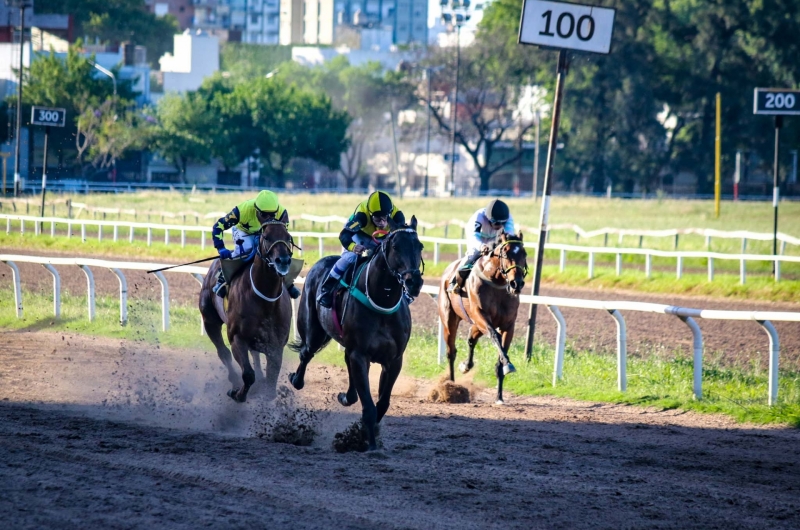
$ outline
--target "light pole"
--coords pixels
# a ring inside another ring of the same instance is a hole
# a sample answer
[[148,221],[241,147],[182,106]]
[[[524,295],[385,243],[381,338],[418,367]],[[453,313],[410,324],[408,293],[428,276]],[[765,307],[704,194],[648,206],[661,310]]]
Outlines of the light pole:
[[535,132],[534,160],[533,173],[532,195],[535,204],[537,200],[538,188],[538,178],[539,172],[538,168],[539,164],[540,134],[540,123],[541,117],[538,109],[534,112]]
[[14,197],[19,196],[21,184],[20,165],[21,139],[22,94],[23,90],[24,50],[25,14],[25,10],[33,4],[23,0],[6,0],[6,4],[10,7],[17,7],[20,12],[20,54],[18,92],[17,104],[16,127],[15,161],[14,176]]
[[102,73],[108,76],[112,79],[113,85],[113,95],[116,96],[117,94],[117,87],[115,75],[109,70],[94,62],[90,64],[95,68]]
[[451,105],[452,119],[451,126],[452,130],[451,147],[451,172],[450,176],[451,196],[455,196],[456,192],[455,181],[456,130],[457,126],[457,112],[459,85],[460,59],[460,32],[461,26],[471,17],[467,12],[470,6],[470,0],[449,0],[441,0],[442,14],[442,18],[443,22],[447,23],[451,32],[454,27],[456,31],[456,63],[454,96]]
[[427,94],[428,98],[427,121],[426,155],[424,185],[423,197],[427,197],[429,192],[429,169],[430,147],[431,117],[432,93],[432,70],[429,66],[425,71],[427,76]]

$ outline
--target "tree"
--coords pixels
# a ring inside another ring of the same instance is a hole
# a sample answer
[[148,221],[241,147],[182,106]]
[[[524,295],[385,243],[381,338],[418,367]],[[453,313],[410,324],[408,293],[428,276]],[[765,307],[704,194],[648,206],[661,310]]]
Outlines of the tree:
[[175,166],[180,173],[182,182],[186,182],[186,173],[188,165],[193,162],[200,163],[206,163],[210,161],[210,149],[207,139],[208,132],[211,128],[211,121],[207,104],[195,93],[190,93],[183,96],[169,94],[159,101],[157,109],[157,125],[153,131],[151,149],[157,152],[166,160]]
[[[447,64],[441,73],[433,79],[433,93],[428,95],[427,88],[420,90],[419,96],[429,108],[441,131],[449,135],[453,134],[451,117],[453,112],[457,112],[456,142],[464,148],[472,159],[478,170],[481,191],[489,190],[491,177],[501,169],[516,162],[523,155],[520,149],[512,156],[497,160],[495,150],[498,142],[509,141],[518,146],[524,136],[532,126],[532,122],[523,123],[515,117],[520,89],[510,84],[505,66],[496,61],[498,48],[493,42],[477,41],[474,45],[463,50],[459,78],[459,89],[458,102],[452,99],[456,66],[449,56],[452,50],[441,50],[431,56],[431,64]],[[446,94],[443,99],[435,94]]]
[[341,153],[347,149],[346,131],[351,119],[346,112],[333,109],[330,98],[300,89],[276,79],[259,78],[236,86],[231,96],[231,109],[248,107],[255,132],[253,138],[261,159],[267,167],[276,187],[285,187],[286,172],[290,162],[296,158],[308,158],[333,169],[338,168]]
[[172,15],[160,17],[146,11],[144,0],[36,0],[35,5],[36,12],[40,14],[52,13],[72,15],[74,21],[76,34],[103,41],[115,43],[129,42],[147,47],[148,60],[154,66],[158,64],[158,59],[165,53],[172,50],[173,35],[179,32],[177,21]]
[[294,63],[283,64],[278,71],[278,77],[305,89],[329,96],[335,109],[346,111],[352,118],[347,132],[348,148],[341,156],[339,170],[345,180],[346,189],[351,189],[356,181],[363,175],[365,157],[373,144],[380,139],[386,126],[384,116],[388,113],[406,108],[414,103],[413,85],[409,84],[404,76],[395,72],[386,72],[378,62],[371,62],[361,66],[352,66],[345,56],[339,56],[319,66],[311,68]]

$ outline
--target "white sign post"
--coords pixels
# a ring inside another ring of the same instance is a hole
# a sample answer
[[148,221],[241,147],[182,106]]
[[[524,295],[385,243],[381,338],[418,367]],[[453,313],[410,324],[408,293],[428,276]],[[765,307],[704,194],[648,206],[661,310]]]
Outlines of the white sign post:
[[[564,81],[568,66],[567,57],[567,49],[604,54],[610,53],[615,13],[613,9],[568,3],[537,0],[524,0],[518,40],[519,44],[526,44],[558,49],[557,77],[546,170],[544,180],[543,199],[540,218],[540,232],[538,244],[532,294],[539,295],[545,241],[547,237],[550,200],[552,185],[554,161],[558,145],[557,141]],[[537,305],[531,303],[525,350],[527,360],[531,358],[537,311]],[[537,190],[533,189],[534,201]]]
[[65,127],[66,110],[62,108],[49,108],[32,106],[31,125],[45,125],[44,151],[41,190],[42,188],[41,216],[44,217],[46,190],[47,172],[48,139],[51,126],[60,127]]

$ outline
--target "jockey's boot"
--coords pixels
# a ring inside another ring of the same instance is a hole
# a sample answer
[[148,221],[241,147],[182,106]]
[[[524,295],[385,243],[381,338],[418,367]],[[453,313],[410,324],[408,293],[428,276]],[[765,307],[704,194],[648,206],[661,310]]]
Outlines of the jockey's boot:
[[339,279],[334,277],[329,273],[322,285],[320,294],[317,300],[320,306],[330,309],[333,304],[333,294],[337,284],[339,283]]
[[458,283],[457,279],[458,273],[457,273],[452,276],[449,285],[447,289],[447,292],[457,295],[461,296],[461,289]]
[[227,294],[227,285],[224,277],[221,273],[216,284],[211,290],[219,297],[224,298]]
[[299,298],[300,294],[301,294],[299,290],[295,285],[292,285],[287,289],[289,294],[292,299],[296,299]]

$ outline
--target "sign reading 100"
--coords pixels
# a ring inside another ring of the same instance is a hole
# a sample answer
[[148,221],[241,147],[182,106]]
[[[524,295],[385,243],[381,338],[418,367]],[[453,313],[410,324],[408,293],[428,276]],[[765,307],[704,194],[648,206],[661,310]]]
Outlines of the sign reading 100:
[[566,3],[537,0],[525,0],[520,27],[519,42],[525,44],[531,44],[556,48],[564,48],[605,54],[609,53],[615,13],[613,9]]

